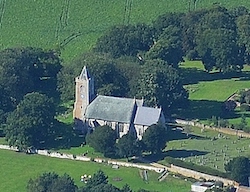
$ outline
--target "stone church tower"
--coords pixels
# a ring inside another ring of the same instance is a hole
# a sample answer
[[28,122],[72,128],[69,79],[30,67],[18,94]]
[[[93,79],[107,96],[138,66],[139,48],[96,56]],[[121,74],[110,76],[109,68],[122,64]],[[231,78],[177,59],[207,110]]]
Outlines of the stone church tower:
[[83,121],[84,119],[84,115],[87,107],[94,98],[95,97],[94,90],[94,79],[90,77],[90,76],[86,67],[87,66],[84,66],[80,75],[81,76],[76,77],[75,80],[75,100],[73,114],[73,118],[76,120]]

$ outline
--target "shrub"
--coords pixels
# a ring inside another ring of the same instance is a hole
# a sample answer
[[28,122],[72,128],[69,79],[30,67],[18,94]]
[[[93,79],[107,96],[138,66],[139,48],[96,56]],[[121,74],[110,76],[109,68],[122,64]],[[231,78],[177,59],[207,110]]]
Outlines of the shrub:
[[186,57],[189,61],[193,61],[193,60],[197,59],[198,55],[197,51],[195,50],[191,50],[187,53]]
[[244,112],[249,111],[250,108],[248,104],[241,104],[240,109],[241,112]]

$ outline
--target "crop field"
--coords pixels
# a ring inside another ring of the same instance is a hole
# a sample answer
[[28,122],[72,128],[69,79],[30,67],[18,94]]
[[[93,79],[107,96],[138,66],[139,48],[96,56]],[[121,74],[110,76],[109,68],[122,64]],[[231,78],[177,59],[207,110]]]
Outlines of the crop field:
[[[1,185],[0,190],[6,192],[11,192],[15,191],[24,192],[26,191],[26,184],[30,178],[34,178],[43,173],[48,171],[52,172],[53,171],[61,175],[62,174],[67,173],[73,178],[78,186],[84,185],[80,181],[80,176],[84,174],[91,175],[100,169],[103,170],[106,175],[108,175],[110,183],[111,183],[118,187],[121,187],[127,183],[130,185],[133,190],[137,190],[141,188],[147,189],[149,190],[166,191],[166,190],[174,192],[184,192],[189,191],[191,182],[186,182],[186,181],[168,176],[165,180],[161,182],[157,181],[157,177],[160,175],[155,172],[148,172],[148,178],[149,178],[147,183],[140,177],[138,169],[121,167],[118,169],[112,169],[110,165],[107,165],[89,162],[84,162],[69,160],[53,158],[37,155],[28,155],[11,151],[4,150],[0,150],[0,160],[1,164],[0,169],[0,181]],[[120,178],[122,181],[114,181],[115,178]]]
[[188,1],[180,0],[173,1],[169,0],[158,0],[154,2],[151,0],[139,0],[135,1],[129,0],[87,0],[83,1],[73,0],[11,0],[0,0],[0,50],[5,48],[21,46],[30,46],[41,47],[47,49],[55,49],[60,47],[62,52],[62,57],[65,62],[69,61],[78,56],[83,52],[92,48],[99,36],[111,26],[119,24],[134,24],[140,22],[150,23],[160,15],[167,12],[185,12],[196,9],[211,7],[214,3],[218,3],[229,8],[242,5],[250,8],[250,2],[246,0],[237,1],[231,0],[201,0],[197,1],[196,5],[189,5]]
[[192,162],[196,164],[205,166],[220,170],[221,171],[225,171],[223,166],[233,158],[239,156],[243,156],[250,157],[250,142],[249,138],[240,138],[240,139],[236,136],[222,134],[218,134],[218,132],[209,130],[204,130],[202,133],[200,128],[191,127],[188,138],[186,134],[180,131],[175,131],[173,140],[168,142],[165,155],[172,156],[172,157],[181,159],[188,162]]

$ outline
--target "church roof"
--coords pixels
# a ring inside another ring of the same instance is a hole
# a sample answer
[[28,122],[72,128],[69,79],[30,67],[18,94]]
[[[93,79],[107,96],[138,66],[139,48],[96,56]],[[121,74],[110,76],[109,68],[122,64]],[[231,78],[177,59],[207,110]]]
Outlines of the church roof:
[[91,102],[87,108],[85,115],[86,118],[91,119],[98,119],[108,121],[126,123],[130,123],[133,117],[134,109],[135,111],[135,107],[138,103],[141,107],[143,101],[129,98],[122,98],[109,96],[105,96],[99,95],[98,97]]
[[145,125],[149,126],[153,124],[155,124],[159,121],[161,113],[161,108],[155,108],[147,107],[141,106],[143,107],[138,107],[136,113],[135,117],[134,124],[141,125]]

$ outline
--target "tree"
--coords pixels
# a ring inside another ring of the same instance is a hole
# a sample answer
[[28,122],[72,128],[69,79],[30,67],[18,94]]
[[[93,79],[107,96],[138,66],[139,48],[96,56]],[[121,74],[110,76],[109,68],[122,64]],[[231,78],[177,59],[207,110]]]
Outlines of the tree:
[[23,100],[19,103],[16,109],[8,116],[4,132],[6,133],[6,139],[10,146],[16,146],[20,150],[25,150],[29,147],[34,147],[38,148],[41,146],[41,142],[44,142],[45,144],[49,144],[53,138],[56,124],[56,120],[54,119],[55,113],[55,109],[54,102],[45,95],[35,92],[28,94],[24,96]]
[[240,16],[236,19],[237,29],[237,36],[238,34],[237,42],[241,49],[244,60],[245,63],[249,64],[250,60],[250,39],[249,35],[250,31],[250,14],[247,14]]
[[120,156],[122,157],[126,157],[127,159],[132,156],[139,155],[141,154],[141,147],[139,142],[136,137],[132,133],[128,133],[128,134],[122,136],[119,140],[117,146],[119,153]]
[[164,29],[164,30],[160,36],[158,41],[155,42],[155,43],[146,54],[147,57],[151,59],[160,59],[166,61],[166,63],[173,66],[174,67],[178,67],[179,62],[183,61],[183,54],[181,44],[181,30],[178,28],[174,26],[168,26],[168,27]]
[[120,192],[120,189],[116,187],[111,184],[108,183],[108,178],[104,173],[102,170],[98,170],[87,182],[86,186],[81,188],[79,191],[80,192],[114,192]]
[[35,179],[30,179],[27,185],[27,191],[30,192],[74,192],[77,190],[77,186],[75,185],[74,181],[69,175],[65,174],[63,176],[59,176],[59,175],[53,172],[47,172],[49,173],[44,173],[37,178]]
[[204,15],[209,11],[205,9],[200,9],[202,10],[194,11],[190,12],[185,14],[182,18],[181,22],[182,30],[182,49],[185,55],[190,54],[191,50],[193,53],[195,50],[196,44],[195,39],[198,32],[199,24]]
[[126,55],[129,56],[134,56],[140,51],[147,51],[153,43],[153,36],[152,29],[148,26],[144,24],[138,24],[134,26],[132,25],[125,25],[115,26],[113,27],[97,40],[94,50],[98,52],[102,52],[111,54],[111,56],[115,58]]
[[159,40],[159,37],[167,27],[172,26],[179,28],[181,27],[181,25],[182,17],[186,14],[180,13],[168,13],[161,15],[154,21],[153,20],[154,36],[156,39],[156,41]]
[[102,170],[98,170],[93,176],[93,177],[90,178],[92,179],[89,179],[86,185],[87,188],[92,188],[90,187],[96,186],[102,184],[108,184],[108,178],[104,173]]
[[169,113],[169,109],[175,106],[175,107],[181,103],[183,104],[187,101],[188,95],[187,91],[183,87],[180,76],[179,77],[178,71],[161,60],[147,60],[142,67],[139,79],[138,78],[137,95],[139,97],[143,97],[145,100],[145,104],[152,107],[157,106],[162,106],[165,114]]
[[227,29],[220,28],[216,29],[207,29],[200,33],[197,37],[197,46],[196,48],[201,58],[205,68],[207,71],[211,71],[213,69],[217,69],[222,72],[225,73],[236,72],[240,71],[243,67],[243,61],[241,57],[240,58],[239,48],[237,44],[236,37],[236,35],[234,31]]
[[159,124],[155,124],[150,126],[146,130],[143,136],[142,141],[145,144],[146,150],[152,152],[150,153],[158,154],[165,148],[166,144],[166,130],[164,126]]
[[248,186],[248,178],[250,175],[250,162],[248,158],[241,156],[240,157],[236,157],[229,161],[230,162],[226,164],[225,167],[226,172],[229,174],[232,179],[238,182],[242,185]]
[[113,151],[117,136],[116,133],[111,127],[105,125],[103,126],[96,127],[93,133],[88,134],[86,138],[87,143],[92,147],[98,152],[104,153],[104,156],[106,153],[110,153],[108,152]]
[[4,104],[7,104],[9,111],[12,111],[20,101],[24,95],[30,92],[34,91],[46,94],[50,96],[55,98],[57,97],[56,82],[56,76],[61,67],[60,60],[57,54],[53,51],[45,51],[38,48],[34,48],[29,47],[25,48],[18,48],[6,49],[0,52],[0,89],[2,89],[5,96],[4,99],[9,98],[9,100],[4,100]]

